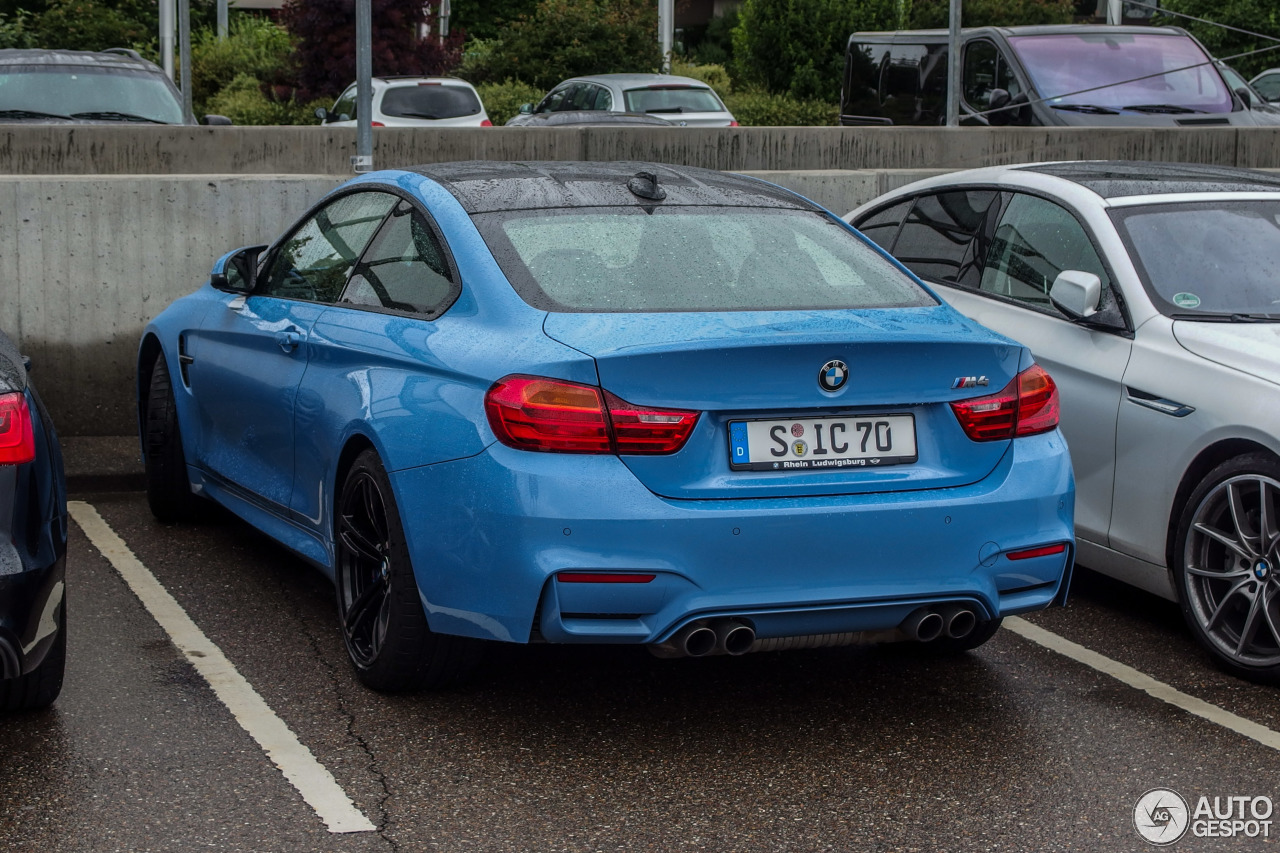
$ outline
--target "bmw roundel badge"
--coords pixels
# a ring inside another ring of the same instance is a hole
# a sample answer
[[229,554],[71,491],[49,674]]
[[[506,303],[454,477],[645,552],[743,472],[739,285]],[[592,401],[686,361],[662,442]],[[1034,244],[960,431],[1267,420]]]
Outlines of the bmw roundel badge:
[[831,360],[822,366],[819,372],[818,379],[820,387],[824,390],[832,392],[839,390],[846,384],[848,377],[848,369],[846,364],[839,360]]

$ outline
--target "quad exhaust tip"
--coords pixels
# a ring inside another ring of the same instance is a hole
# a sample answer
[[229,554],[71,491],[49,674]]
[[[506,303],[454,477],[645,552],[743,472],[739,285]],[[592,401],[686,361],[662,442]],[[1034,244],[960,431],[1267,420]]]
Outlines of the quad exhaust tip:
[[694,622],[683,627],[664,643],[649,645],[650,652],[660,658],[701,657],[713,654],[743,655],[750,651],[756,640],[754,628],[745,622],[734,619],[722,619],[709,622],[704,621]]
[[919,608],[906,618],[899,628],[909,639],[927,643],[943,637],[954,639],[961,639],[969,635],[977,627],[978,617],[974,610],[966,606],[958,605],[951,605],[935,609],[929,607]]

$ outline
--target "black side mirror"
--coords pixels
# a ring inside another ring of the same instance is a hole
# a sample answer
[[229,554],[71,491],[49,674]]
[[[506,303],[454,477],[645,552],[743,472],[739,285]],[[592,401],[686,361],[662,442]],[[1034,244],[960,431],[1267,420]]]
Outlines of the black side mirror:
[[255,288],[259,255],[266,249],[267,245],[258,245],[239,249],[229,253],[216,261],[210,275],[210,285],[221,291],[238,294],[250,294]]
[[1237,96],[1239,97],[1246,109],[1253,109],[1255,105],[1252,94],[1246,86],[1240,86],[1234,90]]
[[207,114],[201,119],[201,123],[207,126],[233,126],[233,121],[225,116],[214,114]]
[[322,123],[327,122],[329,117],[329,110],[322,106],[315,109],[314,114]]
[[1011,96],[1007,90],[999,88],[991,89],[986,110],[987,112],[986,119],[991,126],[1004,126],[1010,123],[1011,115],[1004,109],[1010,104]]

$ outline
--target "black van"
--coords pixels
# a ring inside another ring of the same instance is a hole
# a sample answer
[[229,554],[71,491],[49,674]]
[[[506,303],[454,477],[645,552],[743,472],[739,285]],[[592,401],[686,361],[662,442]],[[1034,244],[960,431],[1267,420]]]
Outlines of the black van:
[[[1064,25],[1060,26],[987,27],[962,30],[961,125],[1090,126],[1252,126],[1258,124],[1243,99],[1226,84],[1205,48],[1185,30],[1175,27]],[[853,33],[848,43],[841,101],[840,125],[945,125],[949,35],[946,30]]]

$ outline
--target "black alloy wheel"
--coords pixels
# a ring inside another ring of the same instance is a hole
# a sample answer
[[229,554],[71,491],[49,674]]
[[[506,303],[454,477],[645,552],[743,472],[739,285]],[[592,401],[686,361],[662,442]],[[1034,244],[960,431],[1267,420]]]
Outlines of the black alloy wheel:
[[472,639],[432,633],[424,613],[390,481],[374,450],[365,450],[355,461],[345,479],[337,502],[335,522],[337,600],[345,645],[360,680],[367,686],[386,693],[448,686],[463,679],[478,664],[481,642]]
[[1175,577],[1184,616],[1194,635],[1224,669],[1247,679],[1270,682],[1280,680],[1280,463],[1268,454],[1255,453],[1230,460],[1216,467],[1193,492],[1182,515],[1175,547]]

